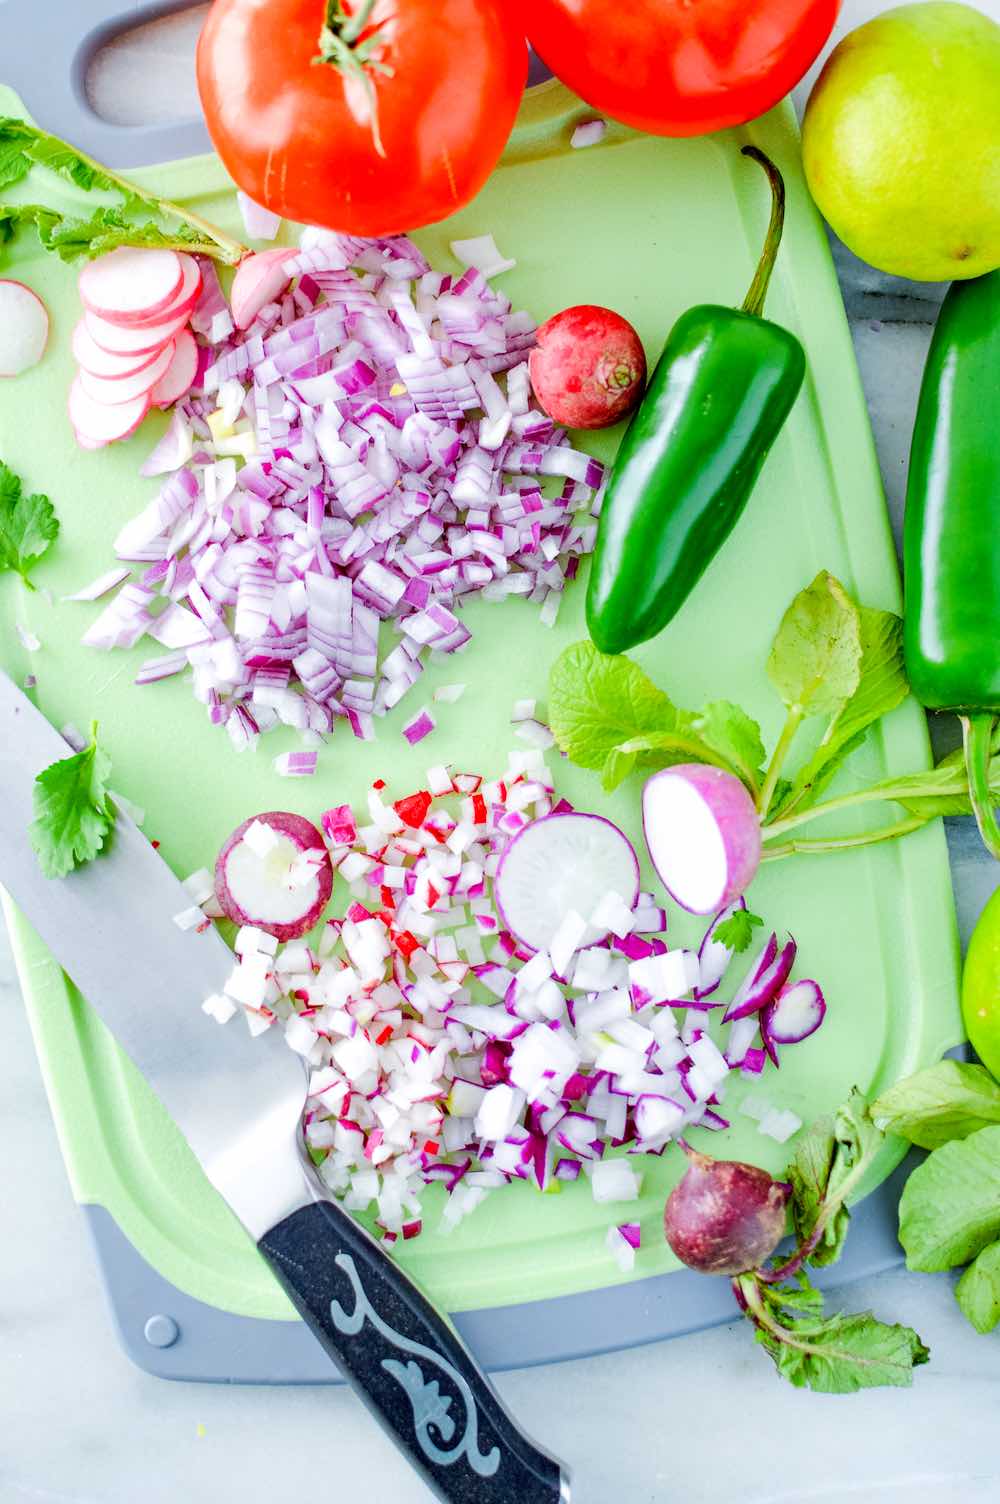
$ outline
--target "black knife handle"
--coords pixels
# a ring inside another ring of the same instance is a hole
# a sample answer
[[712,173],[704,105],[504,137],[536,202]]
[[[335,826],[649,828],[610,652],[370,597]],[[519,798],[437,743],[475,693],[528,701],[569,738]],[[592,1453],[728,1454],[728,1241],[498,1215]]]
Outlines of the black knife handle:
[[265,1234],[257,1244],[305,1321],[374,1415],[441,1501],[453,1504],[569,1504],[568,1478],[556,1460],[536,1446],[519,1428],[459,1338],[384,1250],[336,1203],[320,1201],[295,1211]]

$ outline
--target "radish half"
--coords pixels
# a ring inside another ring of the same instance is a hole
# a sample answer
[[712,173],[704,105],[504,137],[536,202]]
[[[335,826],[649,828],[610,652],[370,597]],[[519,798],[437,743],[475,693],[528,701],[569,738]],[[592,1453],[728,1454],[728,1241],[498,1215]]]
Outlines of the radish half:
[[284,270],[284,263],[298,254],[294,249],[284,247],[257,253],[245,258],[238,267],[231,289],[231,306],[233,318],[237,328],[246,329],[264,306],[279,296],[291,280],[291,273]]
[[0,280],[0,376],[16,376],[36,365],[44,352],[48,337],[49,321],[45,306],[35,293],[23,283],[13,280]]
[[301,937],[318,921],[332,893],[333,871],[327,848],[319,830],[301,815],[280,811],[263,813],[244,822],[226,841],[217,860],[215,871],[215,895],[225,915],[238,925],[255,925],[284,943]]
[[94,401],[113,406],[129,402],[149,394],[153,388],[169,370],[174,352],[174,345],[172,341],[160,351],[149,364],[131,375],[113,378],[106,378],[96,375],[82,366],[78,378],[84,390]]
[[120,247],[86,264],[79,276],[79,292],[84,305],[108,321],[127,325],[153,321],[176,301],[182,286],[183,270],[181,261],[175,251]]
[[[619,828],[601,815],[555,812],[528,825],[510,841],[502,856],[494,883],[494,900],[504,926],[517,938],[535,951],[547,948],[572,910],[588,921],[602,900],[613,891],[632,909],[638,898],[640,874],[635,850]],[[606,936],[608,929],[589,927],[584,942],[593,945]]]
[[188,329],[184,329],[179,334],[174,345],[172,357],[166,370],[151,391],[151,403],[164,408],[175,402],[185,395],[193,384],[198,367],[198,349],[195,339]]
[[104,351],[119,355],[135,355],[146,354],[152,357],[187,324],[189,310],[185,310],[153,325],[131,326],[118,325],[101,318],[89,310],[85,310],[83,322],[94,344]]
[[71,423],[83,447],[93,448],[128,437],[138,426],[147,413],[149,406],[148,392],[127,402],[110,405],[93,398],[82,386],[82,372],[74,381],[70,389],[68,406]]
[[758,814],[746,789],[736,776],[715,767],[702,764],[681,765],[658,771],[647,782],[643,791],[643,826],[650,858],[666,888],[682,907],[693,913],[708,913],[729,905],[744,892],[758,869],[761,853],[761,835]]

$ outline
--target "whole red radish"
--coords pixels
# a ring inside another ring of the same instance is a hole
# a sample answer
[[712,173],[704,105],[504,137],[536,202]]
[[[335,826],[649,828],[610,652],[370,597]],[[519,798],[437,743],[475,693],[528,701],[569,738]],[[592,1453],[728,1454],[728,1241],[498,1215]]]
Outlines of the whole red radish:
[[639,404],[645,387],[647,366],[643,346],[632,324],[612,310],[596,305],[575,305],[553,316],[537,330],[537,343],[529,358],[529,372],[536,397],[543,410],[556,422],[574,429],[598,429],[613,425],[625,417]]
[[703,1273],[736,1275],[754,1269],[773,1253],[784,1233],[790,1186],[774,1180],[764,1169],[742,1162],[715,1160],[684,1146],[690,1166],[667,1200],[664,1216],[665,1237],[674,1253],[687,1266]]

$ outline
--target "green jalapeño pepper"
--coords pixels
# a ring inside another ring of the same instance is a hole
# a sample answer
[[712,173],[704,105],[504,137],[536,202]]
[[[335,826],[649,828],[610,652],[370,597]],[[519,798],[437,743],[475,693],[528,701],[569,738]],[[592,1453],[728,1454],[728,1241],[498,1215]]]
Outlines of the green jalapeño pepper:
[[913,432],[908,477],[904,531],[904,644],[906,667],[914,694],[928,709],[957,711],[962,719],[971,799],[985,844],[1000,860],[1000,835],[989,787],[991,744],[1000,708],[1000,269],[978,279],[955,282],[944,299],[928,353]]
[[587,597],[587,625],[594,644],[605,653],[619,653],[659,633],[675,615],[739,519],[765,459],[801,387],[806,363],[802,346],[791,333],[761,315],[784,223],[784,184],[778,169],[755,147],[742,150],[765,168],[772,188],[772,209],[763,254],[742,309],[703,304],[684,312],[671,330],[642,402],[630,421],[613,466],[603,504]]

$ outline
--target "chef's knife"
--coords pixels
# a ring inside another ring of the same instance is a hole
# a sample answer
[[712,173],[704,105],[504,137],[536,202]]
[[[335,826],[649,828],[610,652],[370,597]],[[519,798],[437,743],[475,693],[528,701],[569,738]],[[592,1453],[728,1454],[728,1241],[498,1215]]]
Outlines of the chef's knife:
[[241,1220],[313,1333],[438,1498],[449,1504],[558,1504],[569,1499],[568,1473],[523,1433],[454,1331],[381,1248],[327,1193],[306,1156],[299,1132],[307,1085],[301,1060],[269,1033],[254,1040],[239,1018],[223,1031],[199,1007],[205,996],[221,991],[234,957],[212,925],[203,933],[179,930],[172,917],[190,905],[189,895],[135,824],[120,812],[106,853],[61,880],[43,878],[29,840],[34,775],[71,750],[30,700],[0,671],[0,881],[152,1086],[191,1146],[209,1179]]

